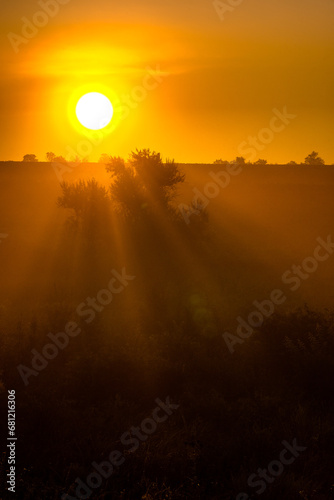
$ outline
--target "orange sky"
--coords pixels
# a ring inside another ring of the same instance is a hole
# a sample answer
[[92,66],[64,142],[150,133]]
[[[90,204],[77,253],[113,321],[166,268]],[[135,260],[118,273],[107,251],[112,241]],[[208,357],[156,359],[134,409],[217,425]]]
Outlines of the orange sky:
[[[133,149],[148,147],[180,162],[210,162],[218,158],[231,159],[249,149],[249,137],[269,137],[261,129],[270,127],[274,108],[295,116],[281,131],[272,133],[266,143],[257,140],[248,159],[264,158],[271,162],[301,161],[314,149],[329,163],[334,163],[333,134],[334,81],[333,58],[333,39],[334,2],[329,0],[244,0],[236,7],[229,7],[229,0],[219,2],[227,7],[222,20],[211,0],[169,0],[164,2],[145,0],[115,2],[111,0],[38,0],[17,0],[2,5],[0,50],[2,69],[0,100],[1,126],[0,160],[21,160],[25,153],[35,153],[42,162],[48,150],[66,156],[88,149],[90,161],[97,160],[102,153],[125,156]],[[76,126],[72,103],[82,89],[105,89],[112,98],[115,110],[112,129],[95,139]],[[22,17],[44,25],[27,32],[30,38],[20,38],[25,22]],[[54,15],[36,15],[45,3]],[[148,67],[156,72],[149,77]]]

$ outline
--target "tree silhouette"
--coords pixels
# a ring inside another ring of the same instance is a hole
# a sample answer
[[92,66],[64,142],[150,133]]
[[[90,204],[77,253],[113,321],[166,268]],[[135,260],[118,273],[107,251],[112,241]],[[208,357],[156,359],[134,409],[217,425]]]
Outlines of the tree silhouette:
[[47,152],[46,155],[47,161],[55,163],[67,163],[66,159],[62,156],[57,156],[55,153],[51,152]]
[[72,158],[71,162],[77,164],[78,164],[82,163],[82,158],[77,155],[73,158]]
[[46,157],[47,161],[52,162],[53,162],[56,157],[55,153],[51,152],[47,152],[46,155]]
[[261,165],[259,166],[267,165],[268,161],[267,163],[267,160],[263,159],[258,159],[255,163],[254,161],[254,165]]
[[167,160],[164,164],[159,153],[151,152],[150,149],[137,150],[136,152],[132,152],[129,159],[129,163],[136,172],[141,181],[146,192],[155,199],[160,201],[164,204],[168,204],[174,197],[176,193],[176,188],[178,184],[184,182],[185,175],[180,172],[179,167],[175,164],[174,160]]
[[313,151],[313,152],[308,155],[305,159],[305,164],[308,165],[325,165],[325,161],[320,157],[319,158],[318,152]]
[[35,154],[25,154],[23,158],[23,162],[38,162],[38,160]]
[[74,184],[70,184],[66,182],[61,183],[62,196],[58,197],[57,204],[60,207],[73,210],[75,215],[75,221],[80,223],[82,222],[93,221],[105,215],[110,206],[110,198],[106,189],[98,184],[94,178],[87,181],[80,180]]
[[145,199],[142,186],[141,186],[138,178],[135,174],[134,169],[125,165],[124,159],[117,157],[111,157],[109,163],[106,167],[106,171],[110,173],[113,180],[110,190],[111,196],[114,203],[119,212],[125,216],[134,219],[138,218],[145,207]]
[[226,160],[218,159],[214,161],[213,164],[225,165],[226,166],[230,164],[231,163]]
[[236,157],[235,162],[235,164],[242,166],[245,166],[246,165],[246,161],[244,157]]
[[[95,179],[87,181],[81,180],[72,185],[67,182],[61,183],[62,195],[58,198],[57,205],[63,208],[73,210],[72,222],[86,230],[92,231],[93,224],[106,226],[112,209],[128,227],[136,228],[136,233],[144,229],[148,235],[156,235],[157,228],[162,220],[178,224],[180,220],[180,213],[172,204],[176,191],[177,186],[184,181],[185,175],[179,171],[179,167],[172,161],[163,162],[159,153],[152,152],[148,149],[138,150],[131,153],[127,164],[122,157],[110,157],[106,170],[110,175],[112,181],[108,190],[97,183]],[[203,221],[206,219],[203,212]],[[201,213],[201,209],[196,212]]]
[[114,201],[125,215],[136,218],[144,213],[152,212],[158,207],[172,214],[173,210],[170,204],[176,194],[176,189],[178,185],[184,181],[185,175],[180,172],[179,168],[174,161],[167,160],[163,163],[160,153],[152,152],[148,149],[138,150],[131,152],[127,166],[123,159],[118,157],[112,157],[110,162],[106,169],[111,175],[113,179],[113,183],[110,188],[111,194]]
[[55,156],[52,161],[56,163],[67,163],[66,159],[62,156]]

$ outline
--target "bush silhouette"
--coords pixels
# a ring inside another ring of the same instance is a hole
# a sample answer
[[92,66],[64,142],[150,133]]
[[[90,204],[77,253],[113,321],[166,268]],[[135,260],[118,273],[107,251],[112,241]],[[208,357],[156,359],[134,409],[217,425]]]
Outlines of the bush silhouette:
[[313,152],[308,155],[305,159],[305,164],[308,165],[325,165],[325,161],[319,156],[318,152],[313,151]]
[[48,162],[53,162],[56,157],[56,154],[52,152],[47,152],[46,154],[46,158]]
[[94,178],[87,181],[80,180],[74,184],[69,184],[68,182],[64,182],[61,184],[62,196],[58,197],[57,205],[62,208],[74,210],[75,221],[78,223],[83,223],[89,220],[95,220],[104,216],[110,207],[110,197],[106,189],[98,184]]
[[23,158],[23,162],[38,162],[38,160],[35,154],[25,154]]
[[180,172],[178,165],[173,161],[167,160],[163,163],[160,153],[151,152],[150,149],[137,150],[131,153],[127,165],[123,159],[118,157],[112,157],[106,168],[111,175],[113,182],[110,188],[111,195],[113,200],[126,217],[140,218],[143,214],[152,213],[156,210],[170,215],[174,213],[171,202],[175,198],[177,186],[184,181],[185,175]]

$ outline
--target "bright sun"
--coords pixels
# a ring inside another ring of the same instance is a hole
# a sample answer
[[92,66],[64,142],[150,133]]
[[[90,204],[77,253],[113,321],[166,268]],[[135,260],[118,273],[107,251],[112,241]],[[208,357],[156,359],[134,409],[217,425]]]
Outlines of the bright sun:
[[76,115],[80,123],[85,127],[91,130],[98,130],[107,126],[111,121],[113,114],[113,107],[109,99],[103,94],[96,92],[91,92],[82,96],[79,100],[76,107]]

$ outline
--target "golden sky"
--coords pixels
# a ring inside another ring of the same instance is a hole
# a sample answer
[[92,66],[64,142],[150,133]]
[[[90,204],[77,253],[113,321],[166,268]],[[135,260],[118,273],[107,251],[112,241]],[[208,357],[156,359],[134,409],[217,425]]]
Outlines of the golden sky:
[[[218,158],[230,160],[248,149],[253,136],[252,159],[264,158],[271,162],[301,161],[314,149],[329,163],[334,163],[333,134],[334,85],[333,44],[334,0],[223,0],[215,4],[210,0],[124,0],[117,2],[110,0],[15,0],[2,5],[0,51],[2,66],[0,101],[1,126],[0,160],[21,160],[25,153],[34,153],[42,162],[47,151],[69,157],[76,152],[80,155],[88,147],[89,160],[96,161],[102,153],[125,156],[133,149],[148,147],[180,162],[211,162]],[[96,89],[111,97],[115,110],[112,126],[97,138],[76,125],[73,104],[80,94]],[[274,109],[294,117],[267,135],[275,114]]]

